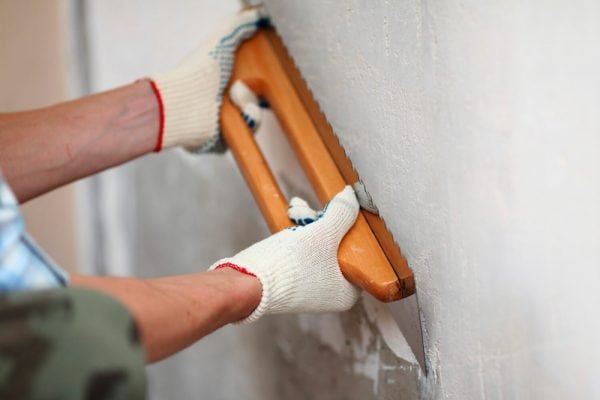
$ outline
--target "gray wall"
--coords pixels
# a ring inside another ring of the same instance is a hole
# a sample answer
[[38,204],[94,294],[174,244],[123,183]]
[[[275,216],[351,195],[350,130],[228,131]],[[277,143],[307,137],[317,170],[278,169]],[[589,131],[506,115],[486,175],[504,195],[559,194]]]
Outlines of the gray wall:
[[600,4],[590,1],[553,2],[409,1],[381,2],[295,1],[267,1],[274,21],[330,122],[344,145],[415,271],[425,325],[428,359],[433,370],[423,387],[423,395],[447,399],[515,398],[600,398],[600,352],[598,339],[600,294],[600,164],[600,45]]
[[[600,7],[594,3],[452,2],[266,1],[276,25],[416,273],[431,372],[426,379],[418,373],[384,307],[366,296],[352,311],[337,315],[272,317],[248,327],[226,327],[171,360],[149,367],[153,398],[262,399],[322,399],[417,398],[475,399],[480,398],[600,398],[598,332],[600,201],[600,120],[594,106],[600,101],[598,27]],[[230,157],[190,157],[180,152],[167,152],[110,172],[99,179],[104,265],[108,271],[149,276],[198,270],[268,234]],[[93,87],[98,90],[131,81],[140,76],[174,65],[216,22],[215,16],[237,8],[236,2],[178,1],[88,1],[88,11]],[[294,169],[277,161],[279,176],[298,192],[307,191]],[[283,149],[272,126],[259,134],[277,156]]]

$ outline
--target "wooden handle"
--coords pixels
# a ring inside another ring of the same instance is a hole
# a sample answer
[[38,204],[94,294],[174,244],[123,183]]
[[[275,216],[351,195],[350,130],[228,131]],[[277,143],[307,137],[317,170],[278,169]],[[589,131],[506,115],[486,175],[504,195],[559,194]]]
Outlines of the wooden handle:
[[[237,52],[232,80],[241,79],[259,95],[268,100],[319,199],[325,203],[345,187],[346,183],[294,88],[270,42],[266,31],[261,31],[241,46]],[[287,214],[288,205],[271,171],[250,130],[242,119],[240,112],[225,94],[221,111],[221,124],[223,136],[234,156],[272,232],[276,232],[292,225]],[[387,302],[403,298],[402,288],[394,271],[363,215],[360,212],[356,222],[342,241],[338,253],[339,263],[343,274],[351,282],[367,291],[380,300]]]

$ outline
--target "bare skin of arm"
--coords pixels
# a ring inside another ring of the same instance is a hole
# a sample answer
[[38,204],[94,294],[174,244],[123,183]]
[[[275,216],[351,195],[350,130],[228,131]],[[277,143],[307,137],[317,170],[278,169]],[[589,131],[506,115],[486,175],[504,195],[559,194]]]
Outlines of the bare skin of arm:
[[[156,145],[159,128],[159,105],[149,81],[139,81],[124,87],[41,109],[0,115],[0,168],[21,203],[78,179],[126,162],[153,151]],[[223,325],[239,320],[250,314],[259,303],[263,291],[257,278],[227,269],[154,279],[80,276],[71,276],[71,284],[97,290],[117,299],[129,309],[139,326],[148,362],[160,360],[184,348]]]
[[72,284],[97,290],[117,299],[128,308],[136,320],[146,352],[147,362],[153,362],[165,358],[190,345],[204,336],[229,323],[237,321],[249,315],[259,304],[262,292],[261,284],[255,277],[237,272],[229,268],[224,268],[213,271],[152,279],[144,279],[108,277],[72,276]]
[[0,168],[21,203],[68,183],[133,159],[150,152],[155,148],[159,129],[159,105],[149,81],[143,80],[126,86],[98,94],[36,110],[14,113],[0,114]]

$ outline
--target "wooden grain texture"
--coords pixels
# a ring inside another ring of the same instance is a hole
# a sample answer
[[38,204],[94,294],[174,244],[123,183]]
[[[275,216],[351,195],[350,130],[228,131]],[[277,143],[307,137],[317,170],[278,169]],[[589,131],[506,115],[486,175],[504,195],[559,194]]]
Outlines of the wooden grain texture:
[[[241,79],[259,95],[267,99],[276,115],[316,194],[323,203],[327,202],[348,183],[338,168],[320,134],[315,122],[305,106],[307,100],[300,97],[289,75],[280,51],[274,48],[270,30],[263,30],[242,45],[237,52],[232,80]],[[400,281],[395,271],[368,223],[368,217],[360,213],[355,224],[344,238],[337,253],[342,273],[351,282],[367,291],[380,300],[388,302],[396,300],[414,293],[414,282],[410,268],[410,277],[405,277],[405,281]],[[223,135],[239,166],[272,233],[291,226],[287,213],[287,203],[266,161],[239,112],[225,95],[221,112],[221,123]]]
[[[305,108],[327,148],[338,169],[348,184],[353,184],[359,180],[359,175],[353,167],[331,126],[322,112],[292,59],[289,55],[282,41],[273,29],[264,32],[290,80],[293,85]],[[414,275],[400,249],[381,217],[362,209],[362,213],[382,248],[398,277],[401,288],[402,298],[412,295],[416,289]]]

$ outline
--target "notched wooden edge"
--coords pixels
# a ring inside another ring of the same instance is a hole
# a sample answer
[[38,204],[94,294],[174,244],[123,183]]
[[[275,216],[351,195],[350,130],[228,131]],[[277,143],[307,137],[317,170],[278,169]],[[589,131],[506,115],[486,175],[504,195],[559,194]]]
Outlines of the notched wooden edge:
[[[352,182],[358,180],[358,174],[352,165],[346,153],[315,99],[282,41],[276,32],[274,28],[268,28],[264,31],[270,43],[281,64],[288,75],[307,111],[313,120],[320,135],[346,182]],[[398,279],[392,283],[396,286],[385,292],[375,295],[379,300],[387,302],[397,300],[395,293],[400,293],[400,298],[408,297],[416,292],[414,275],[394,238],[381,217],[363,210],[363,215],[389,261]]]

